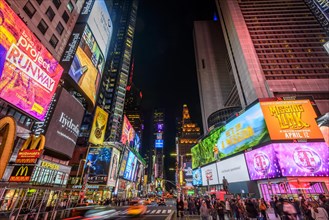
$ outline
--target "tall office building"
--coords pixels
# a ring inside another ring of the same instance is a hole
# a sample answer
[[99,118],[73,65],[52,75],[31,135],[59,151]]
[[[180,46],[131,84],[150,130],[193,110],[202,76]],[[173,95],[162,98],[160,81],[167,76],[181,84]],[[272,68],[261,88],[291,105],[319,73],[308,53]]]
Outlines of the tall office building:
[[232,70],[232,68],[225,43],[224,37],[218,21],[195,21],[193,33],[198,82],[201,108],[203,128],[204,133],[206,134],[210,127],[215,125],[227,119],[228,116],[237,109],[236,106],[240,106],[240,102]]
[[153,112],[152,121],[152,125],[154,153],[154,161],[153,165],[154,175],[155,180],[157,178],[163,179],[164,177],[164,154],[163,150],[164,146],[164,142],[165,122],[165,114],[164,110],[160,109],[155,109]]
[[110,116],[108,122],[106,136],[106,141],[118,141],[120,140],[123,117],[124,106],[126,95],[126,89],[128,82],[131,63],[131,57],[137,14],[138,0],[113,0],[112,9],[113,13],[114,39],[110,49],[111,53],[108,58],[107,69],[104,74],[99,94],[98,104],[102,106],[107,112],[108,110]]
[[329,39],[323,27],[319,22],[306,1],[298,0],[273,0],[269,1],[249,0],[216,0],[219,17],[229,55],[233,73],[241,104],[243,107],[249,104],[258,98],[269,97],[292,96],[303,95],[307,94],[313,96],[317,105],[322,113],[329,112],[329,56],[322,45]]
[[10,6],[21,18],[33,33],[37,36],[40,41],[49,51],[53,55],[55,59],[59,61],[63,53],[79,15],[85,0],[80,1],[64,0],[6,0]]

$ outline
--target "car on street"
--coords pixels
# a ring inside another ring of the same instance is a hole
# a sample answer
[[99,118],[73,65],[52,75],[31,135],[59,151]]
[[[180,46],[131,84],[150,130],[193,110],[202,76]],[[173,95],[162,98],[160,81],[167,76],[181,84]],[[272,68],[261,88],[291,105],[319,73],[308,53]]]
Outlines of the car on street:
[[110,207],[104,206],[86,206],[84,207],[78,207],[72,210],[71,214],[69,218],[65,218],[64,220],[86,219],[98,219],[96,220],[110,219],[117,218],[119,215],[119,211],[116,210]]
[[160,206],[166,206],[165,199],[164,198],[160,198],[157,203],[159,207]]
[[127,210],[127,215],[130,216],[139,216],[145,214],[147,210],[147,206],[142,203],[144,202],[140,201],[137,201],[134,203],[131,202],[131,204]]

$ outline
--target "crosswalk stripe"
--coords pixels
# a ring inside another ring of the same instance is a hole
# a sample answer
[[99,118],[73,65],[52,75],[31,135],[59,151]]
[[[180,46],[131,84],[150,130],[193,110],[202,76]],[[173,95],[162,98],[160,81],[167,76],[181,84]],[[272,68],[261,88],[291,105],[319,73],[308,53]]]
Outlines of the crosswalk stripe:
[[165,214],[167,210],[162,210],[162,214]]
[[169,208],[168,213],[168,214],[172,212],[171,211]]
[[160,210],[158,210],[157,209],[156,214],[158,214],[162,211]]
[[148,213],[152,210],[147,210],[146,214],[147,213]]
[[150,213],[153,214],[157,211],[155,210],[154,210]]

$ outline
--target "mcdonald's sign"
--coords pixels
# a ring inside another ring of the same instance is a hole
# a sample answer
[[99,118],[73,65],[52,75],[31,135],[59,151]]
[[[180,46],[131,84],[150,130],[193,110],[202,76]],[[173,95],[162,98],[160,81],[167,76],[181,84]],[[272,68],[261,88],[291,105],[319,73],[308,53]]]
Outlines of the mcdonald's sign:
[[29,182],[31,178],[34,168],[34,166],[22,165],[18,165],[20,166],[15,166],[9,179],[9,182]]
[[45,136],[43,135],[41,135],[37,137],[33,135],[31,135],[24,143],[21,148],[18,154],[16,161],[17,164],[32,164],[36,163],[36,161],[40,156],[45,145]]
[[7,116],[0,119],[0,137],[1,141],[0,142],[0,179],[1,179],[5,171],[8,162],[11,155],[14,143],[16,136],[16,123],[14,118],[9,116]]

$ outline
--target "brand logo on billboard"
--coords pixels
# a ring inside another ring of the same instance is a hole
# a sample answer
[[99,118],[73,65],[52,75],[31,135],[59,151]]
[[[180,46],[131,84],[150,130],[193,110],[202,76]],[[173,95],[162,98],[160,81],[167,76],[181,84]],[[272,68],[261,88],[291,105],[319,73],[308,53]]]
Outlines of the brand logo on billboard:
[[213,174],[211,169],[207,169],[205,173],[206,173],[206,176],[207,180],[213,180]]
[[297,129],[308,128],[311,126],[310,125],[302,120],[302,112],[304,112],[304,109],[302,105],[284,105],[280,106],[270,106],[269,109],[271,113],[271,115],[277,118],[281,129]]
[[317,172],[321,166],[322,165],[320,157],[316,152],[309,148],[305,147],[299,147],[295,149],[293,154],[293,158],[296,164],[302,169],[308,172]]
[[263,152],[259,152],[254,155],[253,162],[255,170],[258,174],[265,175],[267,174],[270,167],[270,160],[268,156],[264,153]]
[[94,0],[88,0],[85,4],[81,12],[82,16],[83,15],[89,14],[92,8],[92,5]]
[[24,165],[20,166],[15,166],[13,170],[10,179],[9,177],[9,182],[26,182],[30,181],[31,175],[33,171],[34,166],[31,166]]
[[78,123],[76,124],[73,123],[73,119],[71,118],[63,112],[62,111],[59,121],[61,123],[61,127],[64,128],[64,127],[69,128],[67,129],[77,137],[79,133],[79,125]]
[[33,136],[35,135],[31,135],[24,143],[21,148],[21,149],[18,153],[16,161],[16,163],[21,164],[28,164],[35,163],[37,159],[38,158],[39,158],[45,145],[45,136],[41,135],[38,137]]
[[28,168],[28,166],[21,166],[16,173],[15,177],[16,176],[27,176]]
[[72,37],[73,37],[72,41],[68,44],[68,49],[66,50],[62,59],[62,62],[68,62],[72,60],[75,54],[75,52],[77,45],[80,40],[80,33],[72,33]]

